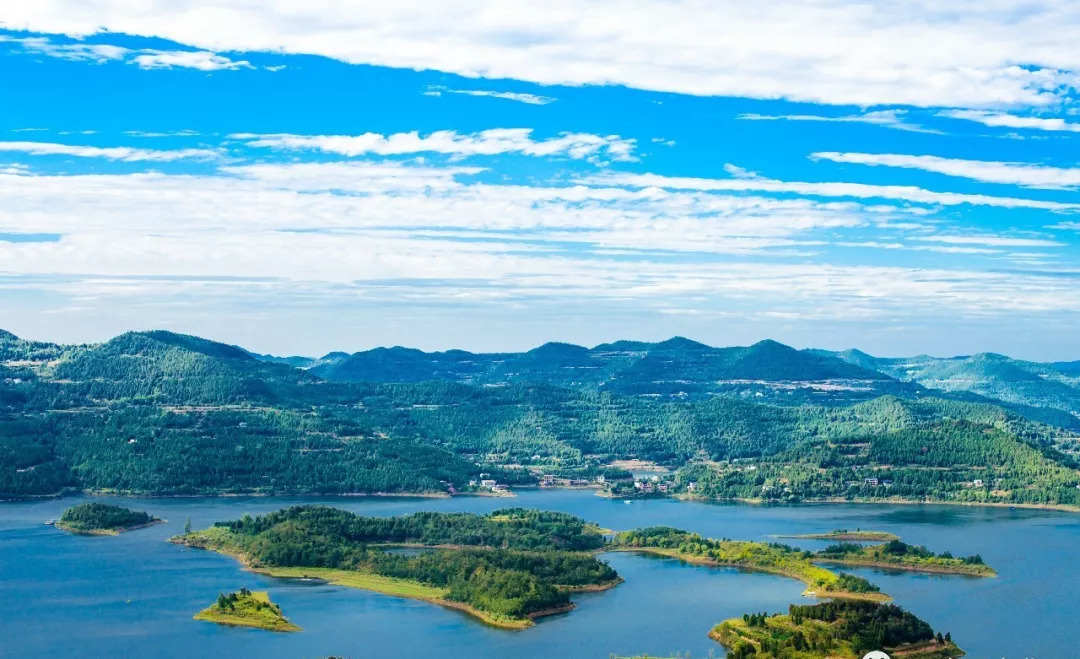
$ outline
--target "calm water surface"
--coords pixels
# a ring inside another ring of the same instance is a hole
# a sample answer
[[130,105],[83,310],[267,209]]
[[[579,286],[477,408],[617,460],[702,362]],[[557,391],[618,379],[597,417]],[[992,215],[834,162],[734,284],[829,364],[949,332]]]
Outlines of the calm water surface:
[[[113,537],[74,536],[42,524],[85,498],[0,505],[0,656],[127,657],[257,656],[262,657],[511,657],[522,659],[562,657],[605,658],[612,654],[693,652],[694,657],[723,656],[723,649],[705,636],[712,624],[748,611],[784,611],[789,603],[810,603],[800,582],[769,575],[687,565],[672,560],[620,553],[606,557],[627,581],[611,591],[576,596],[577,609],[518,632],[488,628],[461,613],[433,605],[341,587],[272,579],[246,572],[231,558],[165,543],[190,518],[194,528],[299,503],[325,503],[369,515],[393,515],[422,510],[486,512],[509,504],[565,511],[617,530],[664,523],[714,537],[762,540],[773,534],[802,534],[842,527],[891,531],[911,542],[960,555],[979,553],[1001,573],[997,579],[982,579],[851,570],[876,582],[900,604],[954,637],[972,658],[1080,657],[1080,515],[1045,511],[939,506],[841,505],[759,507],[653,500],[626,504],[579,491],[524,491],[516,499],[458,498],[449,500],[378,498],[300,499],[291,498],[101,499],[153,513],[169,523]],[[244,586],[266,591],[305,632],[286,634],[223,627],[190,619],[220,593]]]

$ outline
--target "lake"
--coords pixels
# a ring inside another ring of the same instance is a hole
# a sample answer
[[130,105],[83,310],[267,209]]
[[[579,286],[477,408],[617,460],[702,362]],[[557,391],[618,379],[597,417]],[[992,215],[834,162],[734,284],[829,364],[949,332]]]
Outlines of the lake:
[[[510,505],[566,511],[615,530],[665,524],[720,538],[767,540],[771,534],[803,534],[841,528],[891,531],[907,541],[958,555],[980,554],[1001,576],[987,579],[850,569],[878,584],[901,605],[952,637],[974,658],[1050,658],[1080,654],[1080,603],[1080,515],[1053,511],[930,505],[839,504],[765,507],[656,500],[625,502],[597,497],[590,491],[526,491],[514,499],[465,497],[451,499],[234,497],[173,499],[95,497],[166,518],[167,523],[113,537],[75,536],[42,524],[89,497],[0,505],[0,656],[125,657],[255,656],[262,657],[513,657],[518,659],[685,653],[698,657],[723,656],[723,648],[705,636],[713,624],[751,611],[785,612],[789,603],[813,603],[800,582],[776,576],[688,565],[674,560],[630,554],[605,555],[627,581],[609,592],[575,595],[576,611],[544,619],[530,630],[509,631],[490,628],[461,613],[430,604],[329,585],[274,579],[244,571],[232,558],[167,543],[190,517],[193,528],[300,503],[322,503],[369,515],[393,515],[423,510],[485,512]],[[190,619],[219,594],[243,587],[265,591],[304,632],[291,634],[222,627]],[[783,541],[818,548],[822,541]]]

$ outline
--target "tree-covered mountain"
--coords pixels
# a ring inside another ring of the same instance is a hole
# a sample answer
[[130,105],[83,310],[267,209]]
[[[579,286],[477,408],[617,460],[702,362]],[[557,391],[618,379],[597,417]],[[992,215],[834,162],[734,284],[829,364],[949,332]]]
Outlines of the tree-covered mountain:
[[[918,386],[852,403],[824,388],[822,396],[776,404],[781,382],[761,378],[848,375],[868,377],[860,366],[767,342],[746,348],[717,350],[681,339],[655,344],[621,342],[591,349],[552,343],[509,360],[467,358],[468,353],[438,353],[438,363],[502,378],[497,382],[456,377],[399,382],[336,382],[323,379],[315,368],[305,370],[261,359],[240,348],[167,332],[138,332],[95,345],[59,346],[25,341],[6,335],[0,339],[0,498],[51,494],[74,488],[175,495],[228,492],[342,493],[347,492],[433,492],[464,488],[483,471],[508,484],[535,483],[541,473],[577,478],[624,474],[610,465],[616,460],[636,458],[679,469],[683,488],[696,479],[702,492],[724,497],[804,499],[839,496],[961,499],[976,479],[987,484],[985,500],[1075,504],[1077,435],[987,403],[931,398]],[[644,384],[681,370],[733,378],[736,374],[775,387],[773,395],[642,395],[631,386],[609,386],[613,377]],[[880,477],[887,469],[894,486],[850,487],[849,481]],[[432,354],[401,350],[427,366]],[[589,364],[609,369],[604,377],[586,373]],[[393,361],[381,367],[387,380],[396,372]],[[883,375],[857,382],[895,383]],[[851,380],[821,380],[837,387]]]
[[1014,359],[1000,354],[988,353],[949,358],[939,358],[922,355],[908,358],[877,358],[855,349],[837,353],[817,351],[825,356],[834,356],[864,368],[877,370],[896,379],[919,384],[929,389],[954,393],[961,392],[974,394],[1013,405],[1058,410],[1080,419],[1080,362],[1041,363]]
[[747,347],[716,348],[680,337],[657,343],[622,341],[589,348],[563,343],[549,343],[523,353],[473,353],[457,350],[430,353],[402,347],[378,348],[345,356],[337,352],[310,363],[311,372],[328,380],[344,382],[415,382],[438,380],[484,385],[537,382],[572,388],[630,395],[693,397],[724,395],[764,398],[793,405],[820,398],[835,401],[863,400],[888,393],[917,394],[919,387],[897,381],[875,370],[864,368],[833,356],[797,350],[768,339]]

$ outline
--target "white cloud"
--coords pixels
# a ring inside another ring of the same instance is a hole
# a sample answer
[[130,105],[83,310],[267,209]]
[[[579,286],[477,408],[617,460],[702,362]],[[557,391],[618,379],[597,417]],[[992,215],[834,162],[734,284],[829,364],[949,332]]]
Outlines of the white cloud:
[[935,3],[913,0],[871,4],[845,0],[781,0],[765,3],[740,0],[730,2],[607,0],[583,4],[575,0],[508,6],[494,0],[462,0],[454,3],[357,1],[337,3],[302,0],[219,0],[212,8],[197,0],[174,0],[144,12],[127,0],[55,0],[17,3],[6,8],[0,25],[9,29],[83,36],[105,31],[168,39],[203,50],[316,54],[348,62],[418,69],[433,69],[472,77],[509,78],[548,84],[622,84],[637,88],[702,95],[781,98],[837,104],[989,108],[1006,106],[1033,107],[1052,105],[1076,88],[1080,51],[1075,45],[1080,19],[1071,2],[1055,1],[1018,6],[1015,0],[945,0]]
[[1080,168],[1065,168],[1019,163],[956,159],[927,155],[875,154],[858,153],[816,152],[810,158],[843,163],[915,169],[992,183],[1016,185],[1035,188],[1066,189],[1080,185]]
[[190,68],[202,71],[233,70],[244,68],[254,68],[248,61],[233,61],[227,57],[206,51],[141,51],[141,53],[132,58],[132,62],[144,69],[173,68]]
[[820,122],[853,123],[864,123],[913,132],[941,134],[941,131],[926,128],[916,124],[906,122],[904,118],[907,113],[903,110],[893,109],[870,111],[861,114],[832,116],[799,114],[779,115],[766,115],[751,113],[738,115],[736,119],[760,121],[797,121]]
[[713,179],[686,177],[673,177],[654,174],[638,174],[607,172],[583,178],[582,182],[600,185],[616,185],[643,188],[658,188],[684,190],[744,192],[787,193],[810,196],[867,199],[892,199],[915,203],[950,206],[966,204],[1008,208],[1027,208],[1054,211],[1080,211],[1080,204],[987,195],[929,191],[915,186],[881,185],[841,182],[791,182],[750,176],[730,179]]
[[525,128],[505,129],[500,128],[465,134],[451,130],[437,131],[421,136],[417,131],[384,135],[372,132],[356,136],[340,135],[239,134],[229,135],[234,139],[247,140],[247,146],[294,150],[314,150],[348,156],[375,155],[396,155],[432,152],[460,157],[514,153],[533,156],[561,156],[576,159],[627,161],[636,160],[633,155],[635,140],[612,135],[605,136],[582,133],[565,133],[553,138],[535,140],[531,137],[532,129]]
[[4,41],[18,43],[26,51],[51,57],[76,61],[85,61],[99,63],[123,59],[131,51],[127,48],[106,44],[90,44],[80,43],[58,44],[45,37],[12,38],[0,36],[0,42]]
[[166,131],[140,131],[136,130],[124,131],[124,134],[136,137],[153,138],[176,137],[187,137],[198,136],[200,132],[189,129],[182,129],[184,130]]
[[0,141],[0,152],[19,152],[37,156],[61,155],[85,158],[102,158],[119,161],[138,162],[165,162],[188,159],[211,160],[221,157],[219,152],[207,149],[155,150],[127,147],[99,147],[40,142],[10,141]]
[[1050,131],[1080,132],[1080,123],[1071,123],[1061,118],[1026,116],[1017,116],[1002,112],[971,110],[950,110],[939,112],[937,116],[974,121],[992,127],[1001,127]]
[[1008,247],[1060,247],[1065,245],[1057,241],[1042,239],[1016,238],[1003,236],[983,235],[936,235],[930,236],[913,237],[913,240],[951,244],[965,245],[969,244]]
[[[8,277],[27,277],[20,284],[79,298],[119,298],[163,304],[184,295],[296,297],[309,303],[351,300],[374,304],[506,306],[565,302],[595,307],[622,301],[640,311],[652,308],[721,308],[732,314],[790,312],[837,317],[935,312],[999,315],[1017,311],[1045,312],[1080,311],[1080,294],[1071,280],[1046,273],[1006,274],[966,266],[953,269],[828,264],[826,257],[809,264],[802,256],[825,249],[834,237],[865,235],[882,220],[923,218],[905,208],[709,192],[613,187],[536,187],[478,182],[476,167],[437,167],[382,162],[233,165],[217,175],[118,174],[73,176],[0,174],[0,200],[6,231],[61,233],[59,242],[0,244],[0,260]],[[923,247],[977,258],[998,246],[1049,245],[1035,239],[941,234]],[[670,259],[678,251],[725,255],[728,259]]]
[[1048,227],[1049,229],[1068,230],[1080,231],[1080,222],[1064,222],[1049,226]]
[[35,37],[13,38],[0,35],[0,42],[12,42],[17,43],[28,52],[55,58],[77,61],[85,61],[100,64],[112,61],[124,61],[135,64],[144,69],[173,68],[191,68],[203,71],[232,70],[243,68],[253,68],[248,61],[234,61],[224,56],[212,52],[202,51],[165,51],[149,49],[134,50],[109,44],[57,43],[45,37]]
[[482,97],[490,97],[499,99],[510,100],[527,104],[536,105],[546,105],[558,100],[553,97],[524,93],[494,91],[490,90],[470,90],[452,89],[444,87],[430,87],[424,93],[425,95],[438,96],[442,94],[455,94]]

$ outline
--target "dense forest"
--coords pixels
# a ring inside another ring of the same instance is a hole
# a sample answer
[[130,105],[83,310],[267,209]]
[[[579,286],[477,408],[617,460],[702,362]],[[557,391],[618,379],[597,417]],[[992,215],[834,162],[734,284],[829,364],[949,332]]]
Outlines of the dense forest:
[[[488,515],[423,513],[391,518],[362,517],[342,510],[318,506],[298,506],[262,516],[221,523],[205,531],[190,533],[180,539],[190,545],[243,556],[252,567],[294,567],[333,568],[402,579],[446,589],[446,599],[467,604],[481,611],[517,620],[539,612],[568,607],[568,589],[613,584],[619,577],[611,567],[586,551],[603,546],[603,539],[596,527],[567,514],[518,509],[498,510]],[[438,548],[414,555],[400,555],[387,550],[387,544],[416,544]]]
[[790,605],[787,615],[757,613],[726,621],[716,626],[709,635],[729,648],[727,657],[737,659],[817,659],[857,659],[873,649],[913,659],[943,659],[964,654],[953,644],[950,634],[935,633],[929,624],[895,605],[855,601],[833,601],[812,605]]
[[[536,484],[541,473],[576,479],[626,479],[630,474],[610,465],[614,460],[640,459],[680,470],[673,492],[707,497],[782,500],[892,498],[1078,505],[1080,494],[1076,458],[1080,435],[991,403],[928,397],[924,389],[894,388],[892,378],[834,357],[765,342],[743,349],[715,349],[681,339],[652,345],[624,341],[588,350],[554,343],[518,357],[512,367],[481,359],[486,378],[443,377],[405,382],[327,381],[314,366],[307,370],[204,339],[165,332],[142,332],[87,346],[59,346],[0,334],[0,499],[88,490],[151,494],[421,492],[460,491],[482,475],[510,486]],[[695,382],[706,377],[863,378],[866,387],[808,388],[786,380],[747,379],[749,390],[715,390],[710,395],[637,393],[568,374],[589,371],[600,362],[607,377],[669,382],[668,375]],[[435,353],[440,361],[476,369],[476,354]],[[408,354],[428,364],[433,353]]]

